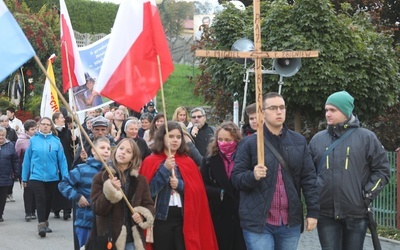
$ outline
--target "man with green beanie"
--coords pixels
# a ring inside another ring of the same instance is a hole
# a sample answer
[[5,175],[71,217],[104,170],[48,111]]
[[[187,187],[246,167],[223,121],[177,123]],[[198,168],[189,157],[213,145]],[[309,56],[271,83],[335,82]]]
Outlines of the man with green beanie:
[[339,91],[329,96],[325,104],[325,115],[327,122],[327,129],[316,134],[310,142],[309,148],[317,173],[317,183],[319,191],[319,199],[320,209],[317,226],[320,244],[322,249],[332,249],[339,250],[343,249],[362,250],[368,224],[367,208],[372,201],[379,193],[388,181],[390,174],[389,162],[384,148],[373,132],[361,127],[358,118],[353,114],[354,104],[354,99],[347,91]]

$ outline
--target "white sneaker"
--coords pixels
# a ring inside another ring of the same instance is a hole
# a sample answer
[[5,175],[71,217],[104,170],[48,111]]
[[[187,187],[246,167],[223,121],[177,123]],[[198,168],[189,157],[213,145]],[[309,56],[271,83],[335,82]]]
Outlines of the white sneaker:
[[7,200],[11,202],[15,202],[15,199],[14,199],[12,194],[10,194],[7,196]]

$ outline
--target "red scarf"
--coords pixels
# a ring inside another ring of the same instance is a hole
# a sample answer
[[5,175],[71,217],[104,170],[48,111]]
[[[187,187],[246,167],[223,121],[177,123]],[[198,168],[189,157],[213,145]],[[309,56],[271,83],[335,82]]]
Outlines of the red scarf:
[[[201,174],[197,166],[189,156],[175,154],[175,158],[176,164],[184,181],[183,220],[183,232],[186,250],[218,250],[218,245],[209,209],[207,197]],[[164,154],[152,154],[144,160],[140,168],[139,173],[146,177],[149,183],[155,174],[162,162],[166,160],[167,156]]]

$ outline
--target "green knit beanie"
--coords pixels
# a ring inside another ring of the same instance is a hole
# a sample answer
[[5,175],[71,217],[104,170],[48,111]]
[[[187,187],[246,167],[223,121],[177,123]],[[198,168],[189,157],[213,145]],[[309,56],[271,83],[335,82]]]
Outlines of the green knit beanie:
[[330,105],[334,106],[340,111],[347,117],[350,117],[354,108],[354,99],[348,92],[344,91],[339,91],[341,92],[336,92],[332,94],[328,97],[326,102],[325,105]]

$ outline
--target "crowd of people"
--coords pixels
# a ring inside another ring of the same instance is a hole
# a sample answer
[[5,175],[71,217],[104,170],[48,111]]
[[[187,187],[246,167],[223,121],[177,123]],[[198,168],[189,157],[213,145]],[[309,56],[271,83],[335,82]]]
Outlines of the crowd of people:
[[[322,249],[362,249],[369,220],[367,215],[370,204],[389,180],[389,162],[384,149],[374,133],[361,127],[357,117],[353,112],[355,99],[344,90],[329,96],[325,104],[327,129],[316,134],[308,144],[304,136],[288,128],[285,123],[287,106],[282,95],[273,92],[265,94],[262,103],[262,130],[257,132],[257,120],[256,103],[245,108],[249,123],[240,128],[234,122],[226,121],[214,127],[207,123],[207,114],[203,108],[195,107],[189,111],[183,106],[177,107],[171,120],[157,110],[152,100],[139,112],[134,112],[121,105],[111,106],[105,105],[100,109],[88,111],[82,125],[88,136],[78,135],[73,119],[64,113],[54,113],[52,117],[44,117],[19,123],[13,108],[7,109],[7,114],[0,117],[0,222],[4,221],[3,214],[7,199],[11,202],[13,182],[19,179],[24,190],[25,221],[37,220],[38,236],[43,237],[52,232],[48,220],[52,211],[58,219],[62,210],[64,221],[73,217],[74,249],[92,249],[98,236],[107,236],[114,249],[130,250],[137,249],[221,249],[248,250],[269,249],[284,250],[297,249],[301,232],[317,229]],[[261,132],[264,143],[263,162],[259,162],[258,137]]]

